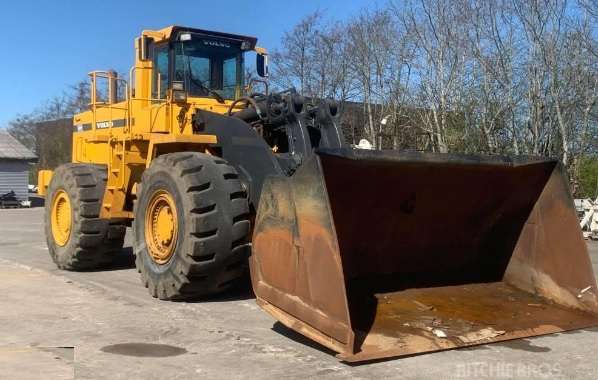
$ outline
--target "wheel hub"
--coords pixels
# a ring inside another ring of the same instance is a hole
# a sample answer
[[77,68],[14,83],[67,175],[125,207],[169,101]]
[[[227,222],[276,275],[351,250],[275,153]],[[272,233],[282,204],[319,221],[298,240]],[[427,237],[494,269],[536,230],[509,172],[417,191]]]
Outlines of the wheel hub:
[[51,228],[53,237],[56,244],[63,247],[68,241],[71,233],[72,213],[70,199],[67,193],[63,190],[58,190],[56,193],[52,202],[51,221]]
[[146,210],[145,227],[145,234],[148,251],[151,257],[156,263],[161,264],[167,263],[174,253],[176,245],[178,225],[175,202],[171,194],[164,190],[157,190],[151,197]]

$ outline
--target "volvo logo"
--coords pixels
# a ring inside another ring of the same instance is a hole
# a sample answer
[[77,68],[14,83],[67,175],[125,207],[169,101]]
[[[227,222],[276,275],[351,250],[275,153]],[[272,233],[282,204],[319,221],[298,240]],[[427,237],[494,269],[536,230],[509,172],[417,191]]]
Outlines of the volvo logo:
[[230,44],[225,42],[212,40],[203,40],[203,44],[205,45],[217,47],[221,47],[230,48]]

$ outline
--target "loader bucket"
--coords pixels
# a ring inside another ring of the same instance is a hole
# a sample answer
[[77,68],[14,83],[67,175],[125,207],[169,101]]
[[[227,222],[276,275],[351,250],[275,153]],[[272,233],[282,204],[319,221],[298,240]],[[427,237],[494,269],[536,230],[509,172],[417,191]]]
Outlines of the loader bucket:
[[258,304],[285,325],[337,352],[342,361],[354,362],[416,354],[577,329],[598,325],[598,295],[591,263],[561,166],[554,160],[525,157],[514,158],[389,152],[340,149],[318,151],[290,177],[270,177],[264,185],[256,218],[251,263],[252,280]]

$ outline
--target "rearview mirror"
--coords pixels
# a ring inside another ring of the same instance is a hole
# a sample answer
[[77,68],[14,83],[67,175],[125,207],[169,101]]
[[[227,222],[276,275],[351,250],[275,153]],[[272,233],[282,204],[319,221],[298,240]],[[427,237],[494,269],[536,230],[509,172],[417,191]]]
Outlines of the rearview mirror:
[[267,77],[268,75],[268,62],[267,55],[258,53],[256,56],[256,66],[257,74],[261,77]]
[[145,35],[142,35],[139,40],[139,59],[142,61],[146,61],[151,59],[152,57],[153,43],[154,42],[153,38],[149,37]]

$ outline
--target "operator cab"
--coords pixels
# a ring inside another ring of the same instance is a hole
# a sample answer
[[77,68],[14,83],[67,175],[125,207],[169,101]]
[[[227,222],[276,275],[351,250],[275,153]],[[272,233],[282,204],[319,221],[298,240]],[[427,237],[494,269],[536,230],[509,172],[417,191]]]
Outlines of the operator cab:
[[[211,97],[222,103],[226,100],[233,100],[243,96],[245,86],[244,79],[245,74],[244,61],[245,52],[256,51],[257,55],[257,71],[259,76],[267,76],[267,70],[264,50],[256,47],[257,38],[251,37],[175,26],[168,29],[167,38],[160,40],[155,40],[151,37],[142,36],[140,54],[140,60],[152,60],[154,69],[153,73],[151,98],[156,99],[166,99],[169,89],[191,98]],[[174,101],[178,98],[174,93]]]

